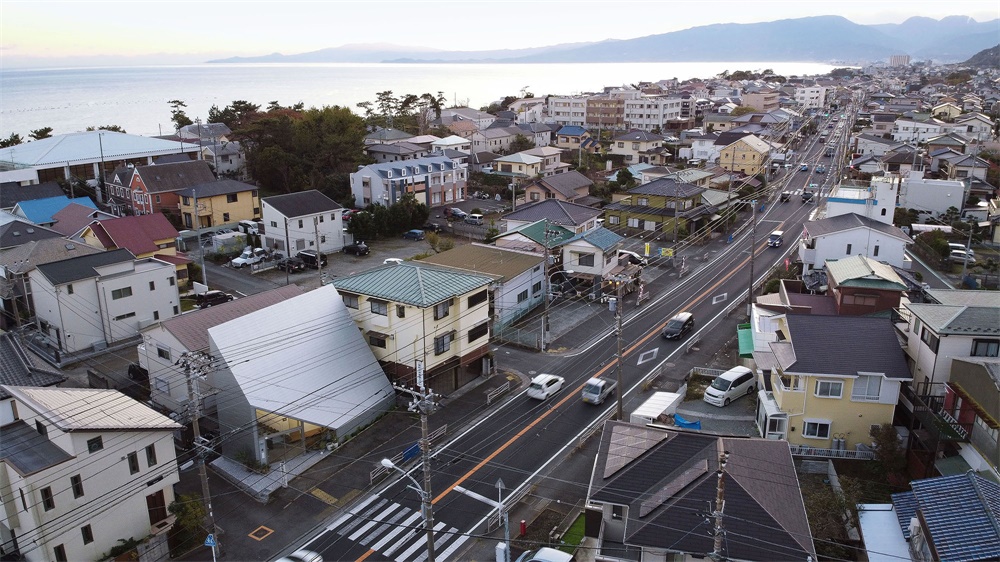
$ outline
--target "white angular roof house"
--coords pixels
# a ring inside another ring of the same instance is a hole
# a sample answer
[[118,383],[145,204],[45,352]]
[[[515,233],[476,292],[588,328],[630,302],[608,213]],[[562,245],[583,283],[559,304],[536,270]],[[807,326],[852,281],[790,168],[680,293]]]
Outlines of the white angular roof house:
[[212,367],[208,375],[209,386],[217,390],[217,407],[220,426],[231,431],[222,442],[222,454],[231,458],[250,452],[262,464],[269,464],[269,450],[305,449],[320,443],[341,442],[388,411],[395,402],[395,392],[361,332],[357,328],[336,288],[327,285],[208,329]]

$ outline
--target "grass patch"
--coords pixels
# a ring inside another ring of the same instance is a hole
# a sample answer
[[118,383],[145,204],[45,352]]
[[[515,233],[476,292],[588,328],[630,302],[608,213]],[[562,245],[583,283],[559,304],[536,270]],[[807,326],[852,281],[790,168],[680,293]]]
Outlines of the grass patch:
[[689,378],[687,385],[687,390],[684,401],[703,400],[704,392],[714,379],[712,376],[701,375],[696,373]]
[[565,533],[562,540],[564,544],[558,548],[569,554],[573,554],[584,538],[585,524],[585,517],[582,512]]
[[197,305],[194,299],[181,298],[180,301],[181,311],[186,312],[195,309]]

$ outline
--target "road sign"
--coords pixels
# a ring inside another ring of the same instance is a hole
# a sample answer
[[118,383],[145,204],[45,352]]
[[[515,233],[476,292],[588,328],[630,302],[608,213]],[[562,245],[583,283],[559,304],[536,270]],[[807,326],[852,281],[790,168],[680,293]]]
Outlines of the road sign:
[[416,370],[417,388],[423,390],[424,388],[424,365],[422,360],[416,360]]
[[204,545],[204,546],[211,547],[216,547],[217,545],[216,538],[215,540],[214,534],[208,534],[205,540]]

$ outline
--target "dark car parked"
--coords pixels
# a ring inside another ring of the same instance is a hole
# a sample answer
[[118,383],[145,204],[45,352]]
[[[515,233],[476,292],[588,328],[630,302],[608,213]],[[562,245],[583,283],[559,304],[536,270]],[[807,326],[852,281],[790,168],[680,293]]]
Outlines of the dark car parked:
[[303,271],[306,269],[306,265],[304,261],[297,257],[290,257],[288,258],[284,258],[279,260],[276,265],[277,269],[291,273]]
[[414,229],[408,231],[403,234],[403,239],[416,240],[424,240],[425,234],[423,230],[418,229]]
[[326,267],[327,261],[325,254],[319,254],[314,250],[303,250],[298,252],[296,257],[302,261],[305,265],[307,267],[314,269],[319,269],[319,267]]
[[356,256],[361,256],[368,255],[370,251],[369,247],[362,240],[353,244],[346,245],[343,249],[343,253],[348,254],[352,254]]
[[210,290],[196,295],[196,302],[200,308],[206,308],[234,300],[233,295],[217,290]]
[[443,230],[442,226],[436,223],[430,222],[423,225],[423,230],[433,232],[440,232]]

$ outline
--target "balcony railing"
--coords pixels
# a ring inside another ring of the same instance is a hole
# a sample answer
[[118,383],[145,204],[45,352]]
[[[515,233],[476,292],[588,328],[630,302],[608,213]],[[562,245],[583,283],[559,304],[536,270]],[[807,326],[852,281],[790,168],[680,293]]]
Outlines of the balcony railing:
[[790,445],[792,455],[816,458],[840,458],[862,460],[870,460],[874,459],[874,452],[869,450],[830,449],[799,445]]

